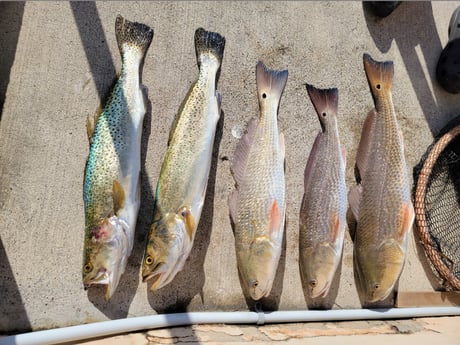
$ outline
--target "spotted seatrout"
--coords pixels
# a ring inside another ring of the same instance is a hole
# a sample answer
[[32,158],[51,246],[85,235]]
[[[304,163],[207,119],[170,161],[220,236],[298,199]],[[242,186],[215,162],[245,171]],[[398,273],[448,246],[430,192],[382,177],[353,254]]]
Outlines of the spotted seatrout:
[[278,133],[277,117],[280,99],[288,78],[288,71],[275,71],[269,69],[260,61],[256,67],[256,79],[260,113],[259,118],[254,118],[249,122],[246,134],[241,138],[234,155],[231,168],[236,184],[236,189],[229,199],[230,214],[233,222],[237,260],[238,267],[243,287],[253,300],[258,300],[269,295],[272,287],[280,256],[284,230],[285,208],[285,184],[284,165],[285,147],[283,134]]
[[349,195],[349,203],[356,222],[356,228],[352,236],[354,240],[354,265],[355,279],[362,305],[386,299],[394,289],[395,284],[401,273],[405,260],[408,237],[414,218],[414,212],[410,197],[410,189],[403,147],[403,138],[398,126],[392,99],[391,89],[394,71],[393,62],[389,61],[383,62],[374,61],[367,53],[363,58],[366,75],[376,108],[370,112],[364,124],[358,149],[355,170],[357,185],[351,188]]
[[307,84],[307,91],[316,111],[321,126],[321,130],[314,141],[305,170],[304,179],[304,194],[300,211],[299,230],[299,265],[303,288],[309,298],[325,297],[328,293],[336,271],[341,260],[346,221],[347,199],[347,191],[345,181],[345,150],[341,148],[337,123],[338,89],[331,89],[321,90]]
[[192,247],[204,201],[210,168],[216,127],[220,117],[220,94],[216,91],[217,77],[223,56],[225,44],[225,38],[219,34],[199,28],[195,33],[195,48],[199,71],[198,79],[192,86],[181,106],[171,129],[168,146],[156,190],[156,197],[153,222],[147,240],[142,269],[143,281],[153,279],[151,290],[156,290],[170,283],[178,272],[182,270]]
[[94,118],[95,127],[89,118],[87,124],[88,135],[90,142],[90,150],[86,165],[84,181],[85,233],[83,268],[83,281],[85,288],[93,284],[107,284],[105,298],[109,299],[113,294],[124,271],[133,246],[135,228],[140,201],[140,186],[139,182],[140,166],[140,149],[143,119],[146,111],[140,83],[140,66],[153,37],[153,30],[144,24],[131,22],[118,15],[115,24],[116,37],[122,58],[121,73],[101,113]]

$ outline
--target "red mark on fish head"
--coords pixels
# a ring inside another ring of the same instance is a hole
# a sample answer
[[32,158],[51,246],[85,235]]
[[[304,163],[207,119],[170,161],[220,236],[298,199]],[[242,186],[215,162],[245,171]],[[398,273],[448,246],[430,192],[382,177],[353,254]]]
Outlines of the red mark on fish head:
[[98,222],[96,226],[93,227],[92,231],[93,241],[98,242],[105,242],[111,235],[111,227],[108,219],[103,219]]

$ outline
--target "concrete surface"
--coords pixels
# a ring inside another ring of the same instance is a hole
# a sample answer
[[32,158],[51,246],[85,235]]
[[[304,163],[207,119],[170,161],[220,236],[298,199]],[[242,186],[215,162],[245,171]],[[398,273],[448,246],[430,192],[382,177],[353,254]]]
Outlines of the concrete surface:
[[[319,87],[339,87],[339,128],[342,141],[348,152],[347,181],[352,183],[354,159],[363,119],[373,105],[362,65],[362,53],[367,52],[377,60],[392,59],[395,64],[393,99],[405,140],[409,175],[436,133],[460,110],[460,96],[449,94],[438,87],[434,78],[437,59],[447,40],[447,26],[457,2],[404,2],[390,17],[380,20],[367,14],[361,2],[115,2],[86,3],[48,2],[6,3],[0,2],[0,18],[7,17],[0,25],[1,71],[0,79],[9,81],[5,92],[0,126],[0,333],[59,327],[104,320],[176,311],[246,310],[254,306],[244,299],[238,279],[232,231],[227,206],[227,198],[234,184],[228,167],[238,140],[231,133],[242,129],[258,109],[254,71],[256,63],[261,58],[270,68],[289,69],[289,78],[280,106],[279,125],[286,137],[287,214],[285,244],[272,294],[259,305],[265,310],[295,310],[307,308],[298,273],[298,215],[303,189],[303,170],[319,125],[303,84],[307,82]],[[101,287],[84,291],[81,280],[84,221],[82,193],[83,171],[88,152],[85,123],[87,115],[94,113],[121,65],[114,33],[114,22],[117,14],[153,26],[155,35],[144,65],[143,82],[149,89],[149,108],[144,125],[142,149],[142,201],[136,233],[136,243],[126,271],[112,300],[105,303]],[[200,26],[221,33],[227,41],[221,75],[218,87],[223,96],[223,114],[215,144],[214,157],[207,195],[194,248],[184,269],[169,286],[153,294],[139,277],[145,237],[151,222],[154,191],[165,150],[171,122],[197,72],[193,42],[194,30]],[[418,255],[415,241],[411,240],[406,264],[398,288],[403,291],[429,291],[438,286]],[[334,308],[360,308],[352,273],[352,246],[347,234],[340,276],[333,292]]]

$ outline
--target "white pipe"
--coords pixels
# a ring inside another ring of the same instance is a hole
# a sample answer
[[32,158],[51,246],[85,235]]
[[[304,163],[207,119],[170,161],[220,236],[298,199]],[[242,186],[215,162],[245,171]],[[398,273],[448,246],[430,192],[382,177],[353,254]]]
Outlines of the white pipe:
[[68,342],[135,331],[160,328],[198,324],[253,324],[303,322],[384,319],[394,319],[420,317],[449,316],[460,316],[460,307],[427,307],[425,308],[408,308],[374,309],[322,310],[259,312],[198,312],[155,315],[114,320],[34,332],[21,334],[0,338],[0,345],[30,345],[53,344]]

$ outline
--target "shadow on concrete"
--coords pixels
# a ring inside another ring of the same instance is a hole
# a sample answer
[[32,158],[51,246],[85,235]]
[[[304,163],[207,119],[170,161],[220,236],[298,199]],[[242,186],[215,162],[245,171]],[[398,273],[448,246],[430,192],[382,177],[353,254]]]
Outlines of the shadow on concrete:
[[[449,95],[438,87],[434,87],[432,92],[429,84],[437,84],[436,77],[436,67],[438,59],[443,48],[435,24],[431,2],[418,2],[403,1],[388,17],[380,18],[373,15],[367,3],[363,2],[363,10],[369,31],[378,49],[383,53],[388,52],[394,39],[400,52],[419,103],[433,135],[434,135],[446,124],[439,121],[446,117],[439,113],[439,104]],[[420,59],[424,59],[429,72],[430,82],[426,79]],[[421,50],[422,55],[420,58],[416,50]]]
[[[116,71],[99,15],[95,2],[72,2],[70,4],[80,37],[91,71],[93,78],[100,100],[104,101],[108,89],[112,86]],[[115,17],[112,22],[115,23]],[[115,29],[113,33],[115,38]]]
[[0,121],[1,121],[3,105],[5,100],[7,88],[9,83],[10,73],[11,68],[14,62],[15,54],[23,16],[25,2],[20,2],[0,1],[0,80]]
[[147,289],[148,299],[151,306],[157,313],[175,313],[186,312],[187,308],[194,296],[200,294],[204,304],[203,287],[205,282],[204,263],[210,240],[213,224],[215,185],[220,142],[222,138],[225,114],[222,110],[220,119],[217,125],[213,149],[211,165],[208,181],[207,190],[202,212],[198,226],[196,235],[191,253],[184,266],[183,270],[179,272],[170,284],[152,293],[150,290],[152,283],[152,279],[147,285]]
[[16,282],[1,239],[0,237],[0,334],[14,333],[18,333],[31,331],[31,326]]

